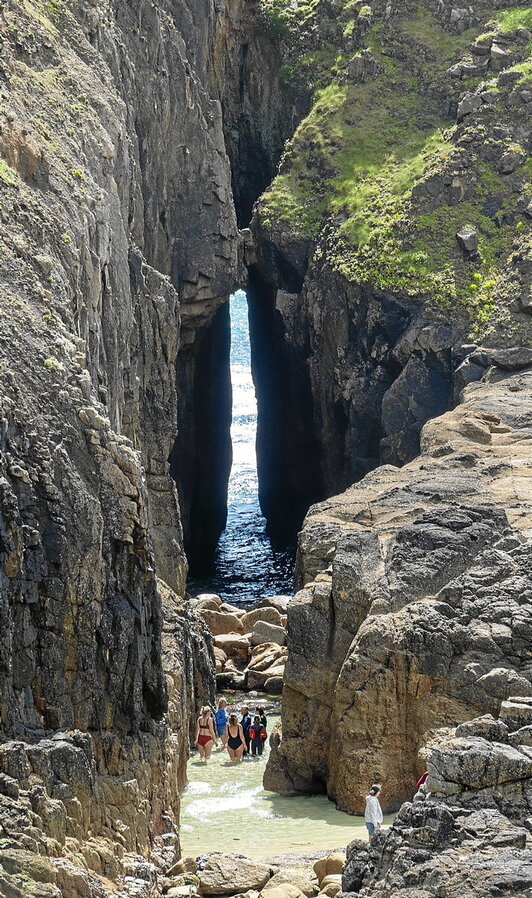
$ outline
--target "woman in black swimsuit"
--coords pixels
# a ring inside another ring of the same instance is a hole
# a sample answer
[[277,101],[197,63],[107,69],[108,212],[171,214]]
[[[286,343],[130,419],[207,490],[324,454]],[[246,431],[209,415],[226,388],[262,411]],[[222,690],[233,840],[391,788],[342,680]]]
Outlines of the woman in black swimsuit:
[[244,734],[241,726],[238,721],[238,716],[234,713],[230,715],[227,730],[228,735],[227,748],[231,761],[236,762],[241,761],[245,746]]

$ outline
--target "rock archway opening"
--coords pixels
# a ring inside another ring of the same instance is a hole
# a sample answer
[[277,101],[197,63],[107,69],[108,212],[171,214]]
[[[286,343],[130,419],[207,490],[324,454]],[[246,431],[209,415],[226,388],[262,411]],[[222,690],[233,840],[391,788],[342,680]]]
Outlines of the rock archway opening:
[[[257,425],[260,417],[262,432],[279,448],[276,428],[271,428],[267,412],[264,420],[264,398],[275,394],[279,384],[269,382],[268,373],[255,357],[262,352],[261,345],[251,348],[250,323],[256,315],[252,291],[241,289],[232,294],[222,313],[229,320],[230,348],[228,359],[231,404],[230,443],[231,465],[218,473],[218,489],[210,494],[204,489],[198,489],[196,501],[201,497],[201,504],[188,521],[193,541],[189,549],[190,576],[189,589],[193,592],[216,591],[232,602],[255,600],[268,593],[291,591],[294,535],[292,530],[277,530],[271,527],[263,512],[274,512],[270,497],[276,489],[269,463],[264,464],[264,456],[257,441]],[[198,527],[206,527],[217,499],[219,518],[212,522],[208,547],[205,541],[206,529],[198,532]],[[225,509],[221,508],[222,489],[225,489]],[[260,416],[256,405],[260,396]],[[215,527],[222,531],[217,539]]]

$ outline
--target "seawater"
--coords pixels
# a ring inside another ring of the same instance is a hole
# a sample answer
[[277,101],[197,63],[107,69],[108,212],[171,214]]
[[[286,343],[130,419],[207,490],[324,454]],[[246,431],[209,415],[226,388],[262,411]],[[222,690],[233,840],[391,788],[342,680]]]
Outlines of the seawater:
[[[195,856],[212,851],[233,852],[254,858],[337,849],[344,849],[353,838],[368,838],[363,817],[352,816],[340,811],[323,795],[285,797],[263,790],[262,781],[268,750],[267,744],[263,758],[244,760],[236,765],[231,763],[226,752],[215,749],[207,765],[200,761],[196,754],[189,762],[188,771],[189,782],[182,797],[180,837],[183,854]],[[270,730],[278,718],[269,716]],[[389,824],[392,818],[385,818],[385,825]]]
[[237,291],[230,300],[231,334],[230,366],[233,396],[231,435],[233,450],[233,461],[228,488],[228,516],[226,528],[220,537],[212,576],[190,579],[188,587],[192,595],[207,591],[217,593],[226,600],[236,604],[253,602],[266,595],[292,593],[293,550],[279,551],[274,549],[266,533],[265,521],[259,506],[256,454],[257,406],[251,370],[251,356],[247,299],[245,291]]

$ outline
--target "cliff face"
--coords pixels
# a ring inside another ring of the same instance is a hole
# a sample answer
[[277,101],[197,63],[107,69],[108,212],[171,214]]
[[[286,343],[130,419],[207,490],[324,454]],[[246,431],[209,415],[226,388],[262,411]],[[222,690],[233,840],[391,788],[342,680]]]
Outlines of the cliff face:
[[[26,867],[19,847],[57,860],[42,860],[51,894],[104,894],[96,878],[135,869],[121,856],[155,851],[168,863],[177,849],[178,790],[184,783],[190,713],[196,701],[212,695],[213,682],[206,633],[177,598],[184,590],[185,565],[177,496],[167,463],[176,435],[176,360],[182,332],[189,343],[239,279],[239,244],[219,108],[202,87],[201,41],[211,41],[217,21],[209,3],[202,10],[205,31],[193,32],[185,4],[41,3],[0,5],[1,75],[0,134],[1,345],[0,678],[2,849],[6,876]],[[163,626],[161,592],[168,612]]]
[[[260,329],[254,331],[260,377],[275,378],[277,358],[283,359],[283,398],[265,402],[258,438],[259,460],[275,485],[270,491],[264,477],[262,501],[267,514],[286,495],[293,496],[295,526],[310,503],[345,488],[380,463],[403,464],[417,455],[423,422],[453,406],[464,383],[480,378],[485,367],[481,356],[470,357],[475,344],[494,346],[530,345],[529,288],[530,240],[529,15],[527,8],[475,4],[467,14],[444,4],[337,4],[321,3],[283,13],[279,4],[269,3],[271,20],[285,30],[286,66],[292,83],[312,90],[312,106],[286,147],[279,174],[257,204],[253,224],[257,247],[254,295],[276,347],[264,358]],[[452,375],[469,358],[460,370],[461,384]],[[272,427],[281,435],[271,444]]]
[[[271,474],[261,497],[267,514],[285,496],[294,525],[309,502],[333,496],[310,509],[299,538],[296,581],[300,589],[289,609],[289,634],[282,723],[266,773],[265,786],[282,791],[326,791],[343,809],[360,812],[369,782],[384,780],[384,805],[393,810],[407,797],[424,763],[418,754],[430,732],[484,711],[495,713],[513,688],[528,696],[532,687],[524,633],[529,610],[530,491],[527,485],[530,432],[530,368],[532,360],[530,205],[530,11],[526,8],[478,4],[466,11],[426,2],[422,7],[376,3],[365,7],[341,3],[287,13],[281,20],[288,45],[296,27],[302,35],[287,52],[293,78],[314,87],[313,106],[287,146],[277,178],[257,204],[253,224],[258,259],[252,275],[257,321],[268,323],[269,351],[256,328],[257,368],[272,374],[280,357],[282,394],[265,402],[259,437],[260,464]],[[278,436],[271,447],[267,434],[276,428]]]

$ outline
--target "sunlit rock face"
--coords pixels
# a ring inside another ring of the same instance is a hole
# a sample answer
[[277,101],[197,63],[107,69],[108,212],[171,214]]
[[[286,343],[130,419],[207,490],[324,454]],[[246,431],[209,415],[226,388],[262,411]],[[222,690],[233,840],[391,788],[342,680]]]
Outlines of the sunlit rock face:
[[529,695],[532,689],[527,648],[530,636],[530,533],[532,506],[528,484],[532,415],[530,371],[512,375],[493,368],[488,382],[469,386],[456,409],[424,425],[421,456],[401,469],[383,466],[342,494],[311,508],[299,541],[298,564],[299,591],[288,607],[288,651],[283,702],[283,737],[270,758],[264,784],[279,791],[325,791],[344,809],[360,813],[369,782],[385,781],[382,803],[390,811],[408,797],[426,762],[419,753],[431,732],[485,711],[497,715],[502,700],[511,695]]

